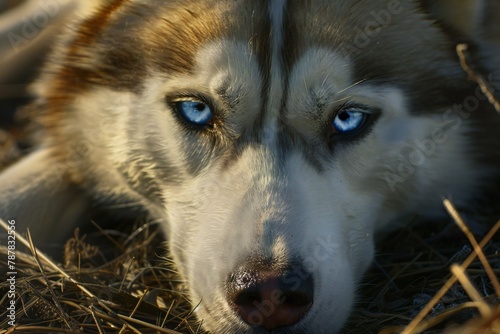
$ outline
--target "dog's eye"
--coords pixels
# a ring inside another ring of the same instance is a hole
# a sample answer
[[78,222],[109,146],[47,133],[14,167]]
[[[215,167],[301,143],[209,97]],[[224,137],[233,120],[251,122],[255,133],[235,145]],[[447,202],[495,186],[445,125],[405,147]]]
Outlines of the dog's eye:
[[349,134],[353,133],[362,128],[367,118],[367,114],[364,110],[354,107],[343,109],[338,112],[333,120],[332,125],[332,132],[335,134]]
[[180,101],[175,103],[175,107],[180,115],[187,121],[192,124],[201,126],[208,125],[212,122],[213,114],[211,108],[206,104],[202,102],[194,101]]

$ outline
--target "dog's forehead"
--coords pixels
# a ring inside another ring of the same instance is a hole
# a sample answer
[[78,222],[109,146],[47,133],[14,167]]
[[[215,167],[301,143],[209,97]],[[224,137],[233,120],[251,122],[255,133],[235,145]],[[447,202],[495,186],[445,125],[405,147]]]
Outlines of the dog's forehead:
[[[345,0],[337,1],[315,0],[308,1],[296,0],[255,1],[249,0],[225,1],[192,1],[157,1],[154,5],[140,1],[132,1],[128,6],[127,13],[118,22],[118,30],[128,27],[134,15],[144,22],[138,23],[137,38],[145,48],[151,50],[150,58],[169,71],[192,70],[195,53],[206,43],[216,39],[242,41],[248,44],[250,51],[258,57],[262,67],[268,66],[273,51],[280,51],[274,54],[280,58],[280,63],[289,70],[299,58],[311,48],[326,47],[347,57],[354,58],[364,67],[370,67],[374,59],[384,59],[383,66],[390,64],[394,67],[394,72],[400,72],[398,58],[404,51],[406,63],[418,62],[420,58],[440,53],[445,42],[442,36],[425,15],[416,1],[400,0]],[[373,75],[383,75],[376,71],[379,64],[375,64]],[[423,43],[428,44],[428,48],[417,47]],[[116,31],[110,29],[111,35],[116,37]]]
[[[418,98],[429,100],[440,90],[432,85],[436,77],[451,77],[449,63],[451,46],[418,6],[418,1],[402,0],[344,0],[338,1],[316,0],[280,0],[266,1],[244,0],[229,1],[207,0],[150,0],[110,0],[79,26],[72,40],[67,41],[67,54],[60,53],[56,63],[61,64],[50,87],[44,88],[49,99],[60,101],[61,92],[72,86],[75,93],[86,89],[93,83],[129,90],[139,90],[151,72],[172,76],[178,73],[194,73],[203,47],[219,39],[247,45],[246,50],[240,50],[255,57],[262,75],[263,99],[278,97],[286,90],[289,76],[303,57],[316,49],[328,50],[351,62],[353,75],[351,83],[377,79],[410,86],[424,77],[431,83],[423,87],[407,87]],[[338,71],[334,68],[328,70],[329,75],[336,76]],[[311,69],[315,66],[313,58],[310,62]],[[235,57],[227,52],[227,58]]]
[[[421,69],[429,75],[449,70],[443,64],[443,58],[447,58],[452,47],[442,33],[426,15],[417,1],[401,0],[349,0],[335,1],[317,0],[305,1],[297,0],[259,1],[245,0],[229,1],[201,0],[179,1],[172,0],[151,2],[135,1],[125,2],[123,13],[111,26],[104,40],[115,41],[119,34],[123,40],[123,49],[133,54],[135,49],[149,51],[134,58],[139,62],[146,61],[158,70],[167,73],[194,72],[197,53],[208,43],[222,39],[248,44],[248,52],[256,56],[264,78],[276,67],[282,67],[285,77],[305,53],[314,48],[325,48],[351,60],[355,70],[354,80],[399,79],[404,81],[414,77]],[[109,55],[116,55],[117,51],[110,50]],[[124,52],[120,59],[128,59]],[[402,55],[406,61],[401,62]],[[116,43],[109,43],[115,47]]]
[[247,42],[250,49],[259,59],[262,66],[267,66],[273,49],[280,48],[280,63],[290,68],[299,57],[311,47],[325,47],[342,52],[344,56],[362,57],[367,53],[371,59],[391,56],[387,51],[415,49],[415,43],[420,43],[423,37],[427,43],[435,43],[440,37],[429,30],[430,21],[415,13],[419,8],[415,1],[403,0],[345,0],[337,1],[315,0],[308,1],[294,0],[255,1],[249,0],[224,1],[208,0],[173,0],[165,1],[115,0],[108,1],[77,29],[77,37],[70,49],[93,48],[95,39],[106,63],[117,65],[130,66],[137,69],[141,63],[147,61],[166,71],[175,72],[193,70],[195,53],[206,43],[220,38]]

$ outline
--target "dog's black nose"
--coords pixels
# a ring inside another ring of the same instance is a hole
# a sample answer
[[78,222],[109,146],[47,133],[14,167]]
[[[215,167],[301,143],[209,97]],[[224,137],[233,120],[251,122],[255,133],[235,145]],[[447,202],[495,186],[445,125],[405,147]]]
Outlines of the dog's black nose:
[[313,303],[313,280],[311,275],[300,266],[292,266],[284,270],[276,271],[257,267],[246,269],[242,268],[230,276],[227,283],[227,287],[229,303],[246,323],[255,327],[262,327],[269,331],[282,327],[286,327],[296,324],[306,315]]

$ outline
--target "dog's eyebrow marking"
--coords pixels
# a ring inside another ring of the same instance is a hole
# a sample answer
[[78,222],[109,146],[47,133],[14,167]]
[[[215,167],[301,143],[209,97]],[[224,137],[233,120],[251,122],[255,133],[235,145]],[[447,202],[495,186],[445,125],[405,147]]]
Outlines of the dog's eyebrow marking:
[[231,110],[234,110],[238,104],[241,96],[241,92],[244,88],[240,86],[231,86],[230,78],[225,78],[214,90],[215,94],[226,104],[228,105]]

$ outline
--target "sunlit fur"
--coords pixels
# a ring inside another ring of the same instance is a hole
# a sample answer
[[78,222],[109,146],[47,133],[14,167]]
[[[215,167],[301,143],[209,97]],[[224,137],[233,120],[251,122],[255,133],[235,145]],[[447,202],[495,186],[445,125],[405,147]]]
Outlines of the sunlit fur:
[[[3,217],[18,217],[19,225],[29,225],[41,239],[61,241],[79,222],[87,204],[128,213],[144,212],[162,224],[175,262],[189,289],[191,300],[206,329],[219,333],[265,333],[244,323],[230,307],[225,294],[225,279],[245,262],[261,258],[277,267],[299,260],[314,278],[314,305],[298,324],[272,333],[334,333],[343,327],[355,300],[356,285],[373,259],[375,236],[404,223],[415,213],[430,219],[443,217],[442,199],[448,197],[462,210],[474,211],[498,182],[500,118],[459,65],[454,43],[467,40],[474,45],[474,38],[437,22],[422,3],[408,0],[268,1],[268,5],[252,0],[149,0],[107,0],[90,16],[78,21],[62,39],[36,87],[41,124],[45,127],[44,141],[30,157],[0,175],[0,212]],[[201,95],[210,100],[215,120],[209,128],[195,128],[183,121],[168,101]],[[361,132],[346,136],[331,134],[331,122],[337,111],[349,104],[361,106],[372,116]],[[474,60],[485,62],[481,71],[495,88],[496,77],[488,77],[494,62],[478,57]],[[71,208],[66,202],[73,196],[78,199]],[[24,210],[34,205],[42,211],[35,212]]]

